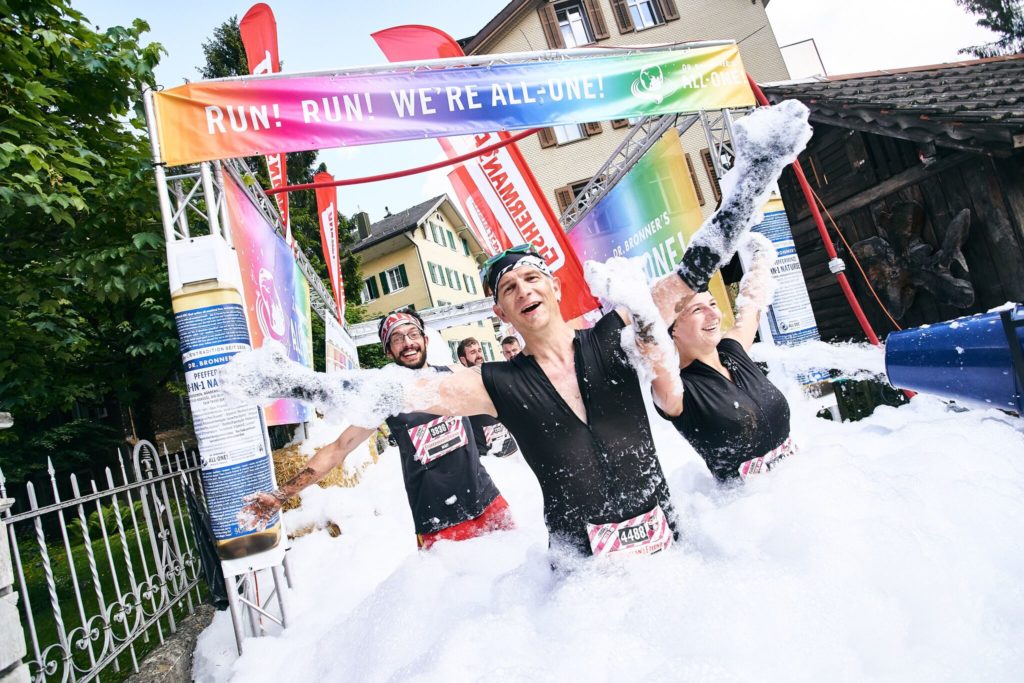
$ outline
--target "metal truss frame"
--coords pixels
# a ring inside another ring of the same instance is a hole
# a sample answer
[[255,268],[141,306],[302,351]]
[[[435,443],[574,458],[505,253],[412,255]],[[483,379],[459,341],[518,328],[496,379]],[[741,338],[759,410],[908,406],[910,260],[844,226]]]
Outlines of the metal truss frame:
[[699,116],[711,154],[712,165],[716,176],[720,181],[729,168],[724,160],[736,158],[733,144],[733,124],[736,119],[748,113],[753,109],[724,109],[711,112],[700,110]]
[[567,232],[582,220],[632,168],[637,162],[669,128],[674,126],[681,134],[700,121],[712,153],[712,159],[716,176],[720,179],[728,169],[722,163],[723,153],[733,156],[732,137],[734,119],[747,113],[753,109],[730,110],[724,109],[712,113],[702,110],[696,114],[686,115],[669,114],[658,117],[643,117],[633,125],[623,140],[575,199],[560,216],[560,222]]

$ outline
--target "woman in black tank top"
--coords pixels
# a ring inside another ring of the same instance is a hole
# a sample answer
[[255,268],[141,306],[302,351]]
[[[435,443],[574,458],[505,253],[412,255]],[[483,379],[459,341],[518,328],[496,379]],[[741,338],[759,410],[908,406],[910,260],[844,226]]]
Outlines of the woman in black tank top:
[[741,284],[736,325],[725,335],[721,329],[721,314],[714,298],[707,292],[695,295],[683,307],[670,329],[679,357],[684,391],[682,412],[674,416],[663,413],[705,461],[709,469],[719,482],[741,479],[767,470],[793,451],[790,436],[790,410],[785,398],[747,354],[755,336],[760,309],[771,299],[770,266],[774,259],[774,247],[763,238],[754,241],[756,250],[751,267]]

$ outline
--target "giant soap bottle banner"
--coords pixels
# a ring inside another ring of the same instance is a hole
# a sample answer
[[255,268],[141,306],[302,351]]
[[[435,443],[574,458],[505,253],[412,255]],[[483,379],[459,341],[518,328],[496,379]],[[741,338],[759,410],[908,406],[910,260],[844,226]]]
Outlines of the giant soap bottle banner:
[[[260,348],[267,339],[273,339],[285,347],[290,358],[308,367],[313,367],[312,331],[309,287],[295,261],[291,250],[253,203],[243,188],[230,176],[225,175],[224,196],[230,217],[232,239],[237,252],[242,276],[247,318],[253,347]],[[294,401],[278,400],[264,409],[268,425],[294,424],[309,420],[312,415],[310,408]]]
[[[581,261],[593,260],[602,261],[614,256],[641,257],[648,277],[653,280],[671,272],[682,256],[689,241],[702,224],[703,218],[693,183],[687,168],[678,133],[675,129],[669,129],[644,155],[634,166],[568,233],[569,241]],[[723,314],[723,327],[731,327],[733,323],[732,308],[722,276],[716,272],[709,285],[709,290],[716,299]]]

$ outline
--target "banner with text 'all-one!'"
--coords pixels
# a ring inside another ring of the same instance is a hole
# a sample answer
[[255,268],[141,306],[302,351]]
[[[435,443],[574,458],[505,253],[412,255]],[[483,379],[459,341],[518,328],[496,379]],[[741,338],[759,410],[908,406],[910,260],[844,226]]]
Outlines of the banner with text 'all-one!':
[[191,83],[154,93],[160,160],[170,166],[224,158],[319,149],[597,121],[649,115],[753,106],[755,102],[735,43],[720,43],[689,48],[639,50],[634,53],[465,67],[454,58],[450,67],[403,70],[400,63],[389,65],[387,74],[369,71],[360,73],[326,72],[299,75],[273,74]]

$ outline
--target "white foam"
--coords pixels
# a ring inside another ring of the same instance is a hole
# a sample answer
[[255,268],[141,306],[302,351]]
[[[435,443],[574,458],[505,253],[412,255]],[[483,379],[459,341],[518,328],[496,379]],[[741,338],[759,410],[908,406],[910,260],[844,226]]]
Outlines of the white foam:
[[612,257],[605,262],[587,261],[584,265],[585,278],[593,294],[610,307],[623,308],[629,311],[633,323],[621,331],[620,343],[631,363],[637,370],[642,384],[647,385],[654,379],[656,367],[660,367],[666,377],[674,377],[678,382],[679,368],[678,354],[663,322],[657,306],[653,300],[642,258]]
[[[652,417],[655,440],[681,521],[683,540],[661,555],[624,562],[586,561],[567,577],[551,574],[539,487],[520,456],[484,462],[508,502],[518,529],[459,543],[441,542],[428,552],[417,552],[396,450],[390,448],[356,488],[305,491],[302,509],[285,513],[286,526],[299,519],[333,521],[343,530],[337,539],[320,532],[295,540],[289,553],[294,587],[289,591],[291,624],[285,632],[265,620],[270,637],[246,641],[245,655],[236,657],[229,614],[221,611],[198,639],[193,674],[196,681],[433,681],[490,680],[517,681],[836,680],[1017,680],[1024,663],[1024,593],[1019,588],[1024,552],[1013,524],[1024,512],[1024,422],[993,410],[950,411],[942,402],[921,396],[899,409],[883,407],[862,422],[837,423],[813,417],[818,405],[791,391],[793,434],[801,450],[768,474],[737,488],[719,489],[702,462],[667,422]],[[868,354],[846,344],[833,349],[840,358],[815,365],[861,365],[841,358]],[[802,355],[806,346],[779,351]],[[260,578],[260,590],[269,590],[269,579]]]
[[771,270],[776,261],[777,253],[775,247],[769,239],[759,233],[752,232],[747,234],[740,248],[749,267],[742,277],[736,302],[736,308],[738,312],[738,322],[743,321],[743,316],[753,312],[763,311],[772,301],[778,284],[772,276]]
[[[741,235],[763,219],[762,209],[772,189],[785,166],[793,162],[811,138],[812,130],[808,124],[809,110],[801,103],[794,100],[787,100],[773,106],[760,108],[738,121],[734,127],[734,147],[736,155],[733,166],[721,180],[722,200],[719,209],[709,217],[693,237],[686,249],[699,253],[704,250],[714,256],[718,267],[728,262],[735,252]],[[694,270],[695,264],[684,258],[681,267],[687,281],[698,284],[701,276],[710,277],[713,273]]]

